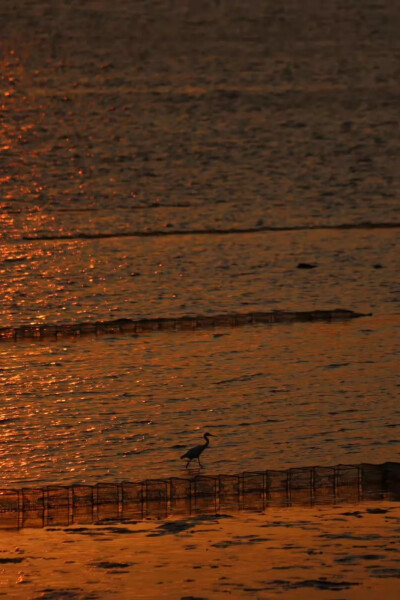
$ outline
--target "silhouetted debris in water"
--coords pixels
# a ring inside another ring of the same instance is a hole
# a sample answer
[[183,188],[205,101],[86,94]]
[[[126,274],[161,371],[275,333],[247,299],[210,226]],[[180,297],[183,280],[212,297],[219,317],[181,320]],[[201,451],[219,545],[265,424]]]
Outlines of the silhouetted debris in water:
[[298,269],[313,269],[317,267],[317,265],[316,264],[300,262],[297,266]]
[[0,558],[0,564],[13,563],[21,563],[24,559],[25,558],[19,557],[12,557],[8,558],[7,557],[3,558]]
[[98,561],[100,562],[95,562],[91,563],[91,565],[97,568],[106,569],[125,569],[133,565],[135,563],[128,562],[130,563],[121,563],[106,561]]

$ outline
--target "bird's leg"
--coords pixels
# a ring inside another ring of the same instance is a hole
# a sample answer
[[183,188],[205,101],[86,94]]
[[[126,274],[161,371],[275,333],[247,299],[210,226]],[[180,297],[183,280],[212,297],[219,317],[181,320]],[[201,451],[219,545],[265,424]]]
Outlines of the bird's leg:
[[202,466],[200,462],[199,457],[197,457],[198,463],[199,463],[199,467],[202,468]]
[[191,460],[190,458],[185,467],[186,468],[188,468],[189,463],[190,465]]

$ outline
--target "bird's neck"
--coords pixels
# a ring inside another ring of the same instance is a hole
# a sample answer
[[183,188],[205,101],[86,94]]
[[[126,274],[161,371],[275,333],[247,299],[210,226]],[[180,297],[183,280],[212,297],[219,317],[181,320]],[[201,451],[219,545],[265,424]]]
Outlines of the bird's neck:
[[204,436],[204,437],[206,441],[206,444],[205,442],[204,447],[207,447],[209,444],[209,440],[208,436]]

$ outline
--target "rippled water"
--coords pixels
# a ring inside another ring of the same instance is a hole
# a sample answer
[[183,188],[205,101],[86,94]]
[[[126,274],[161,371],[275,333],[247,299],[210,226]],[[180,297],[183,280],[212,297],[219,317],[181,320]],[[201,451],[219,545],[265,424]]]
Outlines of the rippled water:
[[[300,464],[385,461],[399,458],[399,261],[398,32],[394,3],[384,0],[369,4],[352,1],[345,4],[289,1],[282,4],[223,2],[66,2],[7,0],[1,3],[0,294],[0,327],[39,324],[75,323],[122,318],[172,317],[281,309],[300,310],[346,308],[374,315],[349,323],[311,323],[74,339],[0,344],[0,478],[5,485],[138,478],[180,473],[182,448],[197,443],[205,427],[218,435],[204,460],[212,472],[294,466]],[[299,262],[315,268],[298,269]]]
[[[1,322],[2,326],[32,323],[52,323],[132,317],[164,317],[188,314],[210,314],[235,311],[286,309],[298,310],[348,308],[364,312],[375,311],[389,313],[398,309],[400,298],[398,275],[399,263],[399,231],[390,229],[377,231],[330,231],[282,232],[249,234],[172,236],[167,238],[90,240],[85,241],[36,242],[9,244],[3,257],[3,312]],[[296,269],[300,261],[316,265],[313,270]]]
[[0,373],[5,393],[1,425],[3,442],[1,479],[5,482],[71,482],[154,477],[180,473],[183,465],[179,458],[185,447],[199,442],[201,433],[207,429],[217,435],[203,460],[209,471],[226,472],[299,465],[299,455],[302,465],[384,461],[395,459],[399,450],[398,432],[400,424],[398,363],[400,354],[399,317],[367,317],[351,323],[259,326],[196,332],[157,333],[135,337],[86,338],[59,342],[3,344],[0,348],[2,364],[9,365]]

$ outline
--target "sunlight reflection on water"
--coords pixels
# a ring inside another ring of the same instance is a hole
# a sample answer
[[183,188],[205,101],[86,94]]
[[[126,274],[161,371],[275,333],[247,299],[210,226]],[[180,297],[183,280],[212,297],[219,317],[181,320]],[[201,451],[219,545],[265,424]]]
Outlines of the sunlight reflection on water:
[[1,458],[2,462],[1,481],[15,484],[109,480],[164,476],[181,472],[182,465],[179,459],[182,450],[199,442],[204,429],[211,429],[217,436],[205,454],[206,469],[229,472],[295,466],[300,454],[304,465],[370,461],[372,448],[375,461],[391,460],[399,448],[397,431],[400,414],[395,391],[400,347],[394,331],[400,327],[398,317],[367,317],[351,323],[273,325],[191,332],[144,334],[138,337],[85,338],[47,343],[1,344],[0,349],[2,369],[0,374],[7,409],[0,424],[2,431]]

